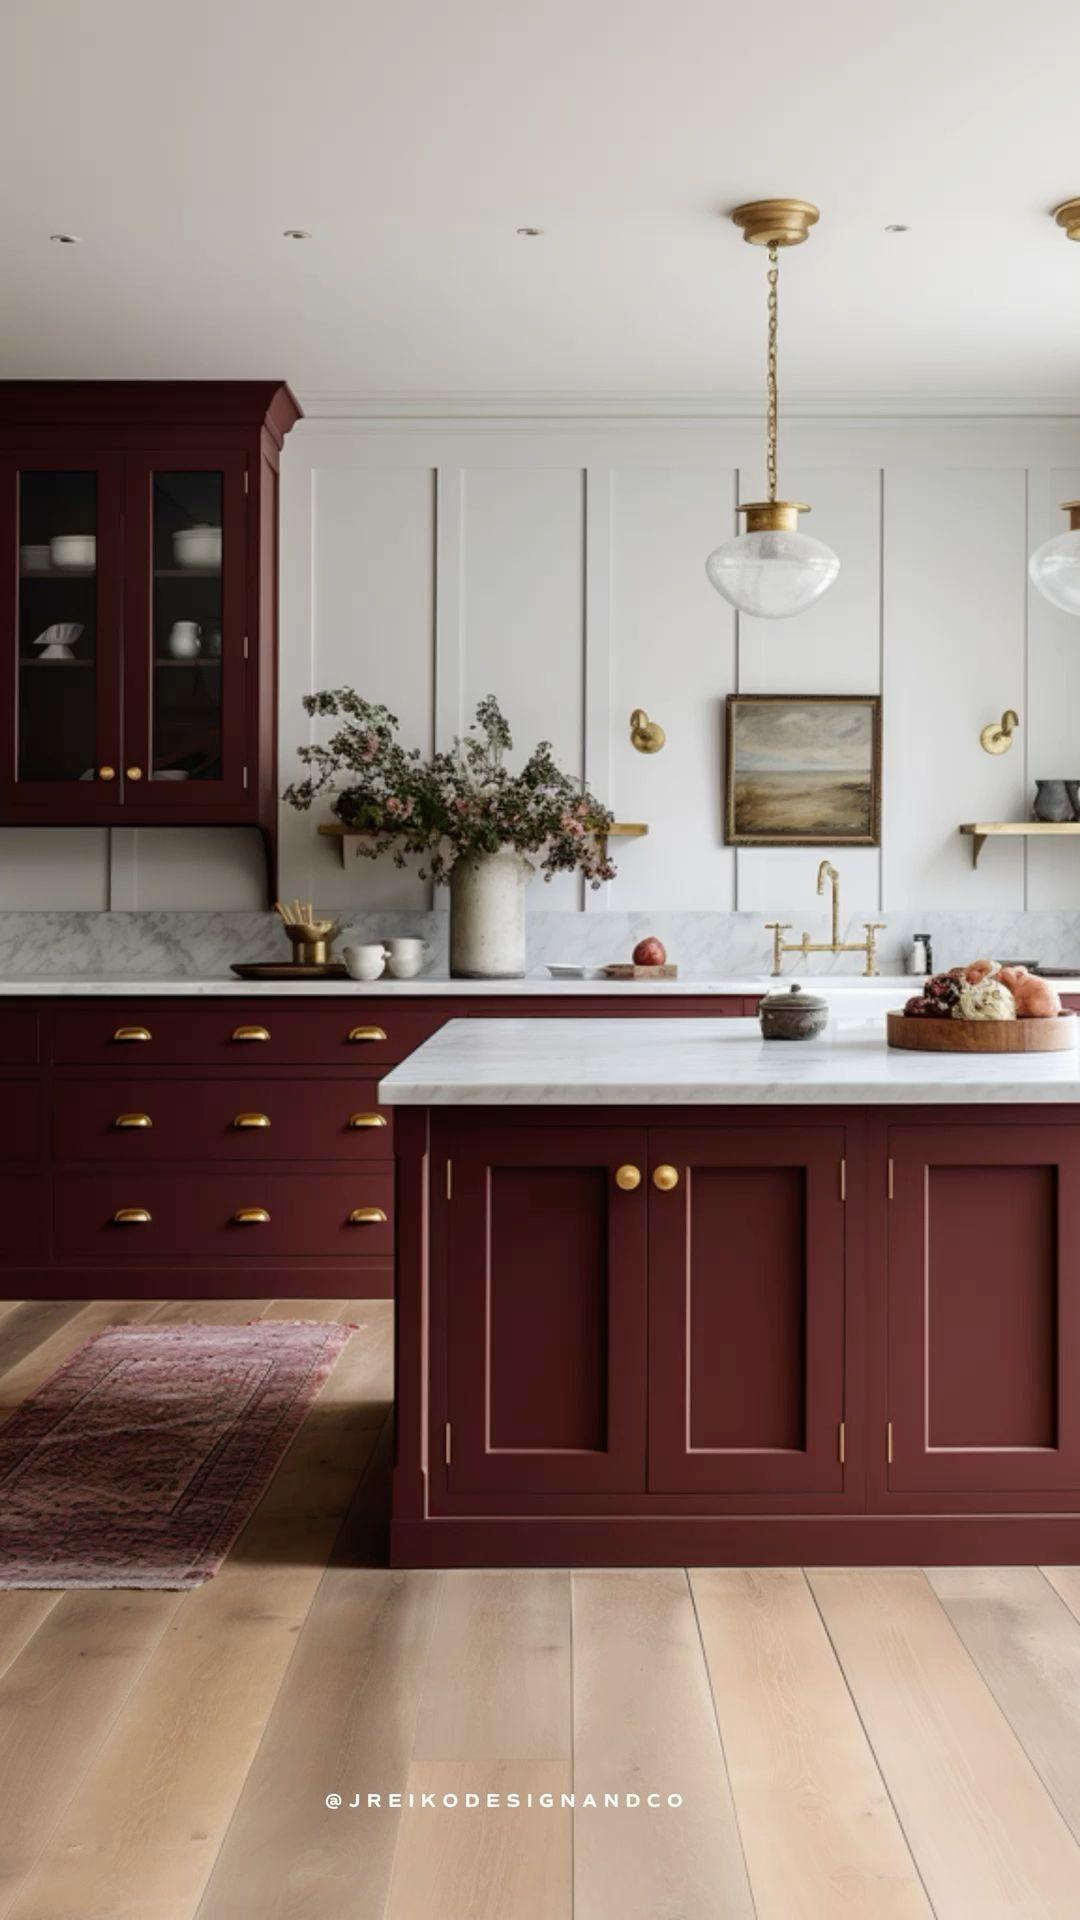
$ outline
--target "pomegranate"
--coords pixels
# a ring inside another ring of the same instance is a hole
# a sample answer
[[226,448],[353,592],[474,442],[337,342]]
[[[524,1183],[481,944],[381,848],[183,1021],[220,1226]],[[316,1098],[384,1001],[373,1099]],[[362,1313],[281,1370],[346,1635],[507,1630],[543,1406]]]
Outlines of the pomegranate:
[[666,950],[662,942],[654,936],[649,936],[638,942],[633,951],[632,960],[635,965],[644,966],[660,966],[666,963]]

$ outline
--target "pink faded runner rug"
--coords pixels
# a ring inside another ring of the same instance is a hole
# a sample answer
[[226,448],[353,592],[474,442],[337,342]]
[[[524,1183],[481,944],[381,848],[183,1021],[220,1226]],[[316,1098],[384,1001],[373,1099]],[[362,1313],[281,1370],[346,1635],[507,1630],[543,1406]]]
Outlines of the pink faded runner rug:
[[87,1343],[0,1428],[0,1588],[96,1588],[187,1589],[213,1576],[250,1514],[352,1332],[348,1325],[312,1322],[256,1322],[249,1325],[133,1325],[108,1329]]

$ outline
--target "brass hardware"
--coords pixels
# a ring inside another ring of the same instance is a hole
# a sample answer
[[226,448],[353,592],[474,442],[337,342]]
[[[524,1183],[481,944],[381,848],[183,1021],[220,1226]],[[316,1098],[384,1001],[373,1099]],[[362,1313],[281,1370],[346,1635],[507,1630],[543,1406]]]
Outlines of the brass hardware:
[[242,1025],[233,1030],[232,1037],[233,1042],[268,1042],[271,1037],[269,1030],[262,1026],[252,1025]]
[[846,1202],[846,1159],[842,1158],[839,1164],[839,1195],[841,1202]]
[[270,1224],[270,1213],[262,1207],[246,1207],[237,1210],[232,1217],[235,1224],[243,1225],[256,1224]]
[[887,1423],[886,1444],[886,1456],[888,1465],[893,1464],[893,1427],[891,1421]]
[[117,1210],[113,1216],[113,1224],[150,1224],[152,1217],[148,1209],[138,1207],[125,1207]]
[[118,1130],[145,1129],[152,1128],[152,1118],[147,1113],[123,1113],[116,1116],[113,1122],[113,1127]]
[[842,1467],[845,1463],[845,1451],[846,1435],[845,1422],[841,1420],[838,1426],[838,1462]]
[[1071,500],[1060,503],[1061,510],[1069,513],[1069,523],[1070,531],[1080,530],[1080,500]]
[[1009,709],[1002,714],[1000,723],[990,723],[980,731],[980,744],[987,753],[997,756],[1006,752],[1012,747],[1014,730],[1019,726],[1019,717],[1015,710]]
[[645,709],[637,708],[630,713],[630,742],[637,751],[644,754],[654,754],[662,749],[666,740],[665,729],[658,723],[651,720]]
[[348,1120],[348,1128],[356,1130],[374,1128],[384,1128],[387,1124],[386,1118],[383,1114],[375,1112],[353,1113]]
[[1080,241],[1080,199],[1073,198],[1054,209],[1053,216],[1057,224],[1064,229],[1068,238],[1073,241]]
[[125,769],[125,777],[129,780],[136,782],[141,780],[143,776],[143,771],[141,767],[137,766],[131,766]]
[[386,1041],[387,1036],[383,1028],[379,1026],[360,1026],[350,1030],[347,1036],[347,1041],[351,1043]]
[[118,1043],[141,1042],[149,1042],[152,1038],[152,1034],[148,1028],[141,1026],[121,1026],[114,1032],[113,1040]]
[[775,198],[740,205],[730,213],[732,221],[742,229],[745,240],[751,244],[775,247],[798,245],[806,240],[810,230],[820,218],[819,209],[811,203],[799,199]]
[[652,1177],[654,1186],[661,1191],[668,1192],[676,1188],[679,1182],[679,1172],[675,1167],[668,1164],[660,1164],[653,1170]]
[[740,504],[735,511],[748,516],[745,531],[749,533],[769,531],[798,531],[798,515],[812,511],[811,507],[805,503],[771,500],[772,501]]
[[894,1163],[891,1157],[887,1160],[887,1200],[892,1201],[894,1197]]
[[450,1466],[452,1459],[452,1443],[451,1426],[450,1422],[446,1422],[445,1431],[444,1451],[445,1455],[445,1465]]
[[839,874],[828,860],[821,860],[817,876],[817,894],[822,895],[826,879],[830,881],[832,891],[831,912],[832,938],[827,942],[813,942],[805,931],[799,943],[784,943],[782,933],[790,929],[791,923],[766,923],[766,930],[774,932],[772,976],[781,975],[783,954],[798,953],[804,957],[817,952],[865,954],[864,978],[876,976],[876,933],[884,929],[884,923],[863,923],[867,936],[862,943],[845,943],[840,938]]
[[387,1220],[387,1214],[382,1208],[373,1206],[354,1208],[348,1216],[348,1223],[354,1225],[385,1224]]
[[452,1171],[452,1161],[448,1158],[446,1162],[445,1187],[447,1201],[452,1199],[452,1190],[453,1186]]
[[267,1115],[260,1113],[244,1113],[236,1114],[231,1126],[237,1130],[265,1129],[270,1127],[271,1121]]
[[101,765],[98,770],[98,779],[107,782],[112,781],[115,777],[115,768],[110,765]]
[[641,1180],[641,1171],[636,1165],[624,1164],[617,1169],[614,1176],[616,1185],[623,1191],[632,1191],[639,1187]]

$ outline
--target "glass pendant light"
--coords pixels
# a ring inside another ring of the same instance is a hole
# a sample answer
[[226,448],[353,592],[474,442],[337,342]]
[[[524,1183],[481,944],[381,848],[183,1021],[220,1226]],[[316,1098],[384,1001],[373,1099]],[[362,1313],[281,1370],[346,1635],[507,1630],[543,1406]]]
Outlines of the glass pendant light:
[[741,504],[736,511],[746,515],[746,530],[718,546],[706,560],[706,572],[715,589],[740,611],[769,619],[785,618],[804,610],[826,591],[839,573],[840,559],[826,544],[798,531],[798,515],[811,510],[805,503],[777,500],[778,381],[777,376],[778,302],[778,248],[802,243],[819,217],[818,208],[799,200],[773,200],[741,205],[731,216],[749,242],[768,247],[768,334],[766,439],[767,501]]

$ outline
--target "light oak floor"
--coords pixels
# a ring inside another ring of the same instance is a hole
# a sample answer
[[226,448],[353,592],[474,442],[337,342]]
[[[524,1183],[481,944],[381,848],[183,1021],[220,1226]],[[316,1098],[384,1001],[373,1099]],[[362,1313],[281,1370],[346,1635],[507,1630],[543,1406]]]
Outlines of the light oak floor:
[[[390,1455],[391,1311],[383,1302],[0,1303],[0,1421],[89,1335],[115,1321],[339,1317],[361,1324],[219,1576],[189,1595],[126,1592],[0,1593],[0,1920],[584,1920],[1074,1920],[1080,1901],[1080,1569],[712,1570],[389,1572],[382,1563]],[[681,1794],[680,1808],[602,1809],[603,1794]],[[492,1793],[535,1796],[533,1811],[486,1807]],[[435,1807],[388,1808],[387,1794],[433,1795]],[[601,1807],[560,1810],[559,1795],[597,1795]],[[479,1796],[477,1808],[444,1809],[447,1794]]]

